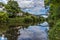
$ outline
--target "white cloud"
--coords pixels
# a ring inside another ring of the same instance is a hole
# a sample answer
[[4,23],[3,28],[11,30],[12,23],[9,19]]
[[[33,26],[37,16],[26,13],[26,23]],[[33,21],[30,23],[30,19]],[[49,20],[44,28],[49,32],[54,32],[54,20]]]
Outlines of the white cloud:
[[23,8],[24,11],[29,12],[33,14],[38,14],[36,15],[41,14],[45,14],[45,9],[44,4],[44,0],[17,0],[18,3],[21,8]]
[[48,18],[48,16],[47,15],[43,15],[44,18]]
[[0,2],[5,3],[3,4],[7,4],[8,1],[6,0],[0,0]]
[[30,7],[32,7],[33,2],[31,1],[33,0],[17,0],[18,3],[21,8]]
[[44,6],[44,1],[42,0],[17,0],[17,2],[18,2],[20,7],[24,8],[25,7],[29,7],[40,6]]

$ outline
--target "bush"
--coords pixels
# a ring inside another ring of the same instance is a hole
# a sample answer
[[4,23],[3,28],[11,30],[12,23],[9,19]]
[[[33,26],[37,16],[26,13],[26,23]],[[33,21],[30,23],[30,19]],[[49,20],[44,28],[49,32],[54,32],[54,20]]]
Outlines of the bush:
[[39,18],[35,16],[31,16],[31,17],[33,20],[33,22],[38,22],[39,20]]
[[19,7],[17,2],[15,1],[8,1],[7,5],[5,5],[6,12],[7,11],[10,15],[8,16],[12,17],[16,17],[16,14],[22,11],[21,10]]
[[49,32],[49,36],[50,40],[60,40],[60,22],[57,22],[51,29]]
[[0,12],[0,23],[5,22],[7,22],[8,18],[8,14],[4,12]]
[[22,23],[24,19],[23,18],[19,18],[17,17],[15,18],[9,18],[9,23]]
[[27,23],[29,23],[33,21],[33,19],[31,18],[26,17],[25,19],[24,17],[24,22]]

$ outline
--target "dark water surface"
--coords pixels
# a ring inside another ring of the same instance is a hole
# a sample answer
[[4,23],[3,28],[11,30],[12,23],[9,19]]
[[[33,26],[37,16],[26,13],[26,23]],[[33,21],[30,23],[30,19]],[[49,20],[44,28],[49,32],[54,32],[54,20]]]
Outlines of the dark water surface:
[[[49,26],[47,22],[43,22],[45,23],[41,23],[36,25],[37,24],[33,25],[30,25],[25,28],[24,26],[20,26],[16,27],[13,26],[12,28],[12,26],[8,27],[6,25],[5,29],[4,27],[0,27],[0,40],[48,40],[48,34]],[[23,28],[22,29],[22,27],[23,27]]]

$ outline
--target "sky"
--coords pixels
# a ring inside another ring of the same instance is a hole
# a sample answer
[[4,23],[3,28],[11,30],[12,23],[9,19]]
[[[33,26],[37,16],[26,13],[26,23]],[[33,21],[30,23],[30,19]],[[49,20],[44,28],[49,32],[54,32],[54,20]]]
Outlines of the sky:
[[17,1],[19,5],[22,9],[23,11],[28,12],[32,14],[38,15],[42,14],[46,14],[47,12],[47,11],[44,6],[46,6],[44,4],[44,0],[17,0]]
[[7,0],[0,0],[0,2],[7,4]]
[[[45,9],[44,5],[45,7],[44,2],[44,0],[14,0],[18,2],[19,6],[20,7],[21,7],[24,12],[28,12],[32,14],[38,15],[42,14],[46,14],[48,12],[46,11],[50,9]],[[0,0],[1,1],[4,3],[8,2],[6,1],[8,0]],[[44,15],[44,17],[45,17],[45,16]]]

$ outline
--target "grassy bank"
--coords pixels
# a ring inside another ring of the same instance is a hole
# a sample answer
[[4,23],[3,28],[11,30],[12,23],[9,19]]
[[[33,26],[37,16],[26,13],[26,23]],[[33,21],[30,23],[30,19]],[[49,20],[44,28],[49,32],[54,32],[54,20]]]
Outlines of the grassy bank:
[[13,24],[17,23],[21,24],[26,23],[26,24],[30,23],[34,23],[43,22],[44,20],[44,19],[40,17],[41,18],[39,18],[35,16],[23,16],[25,17],[21,17],[9,18],[8,23],[12,23]]

